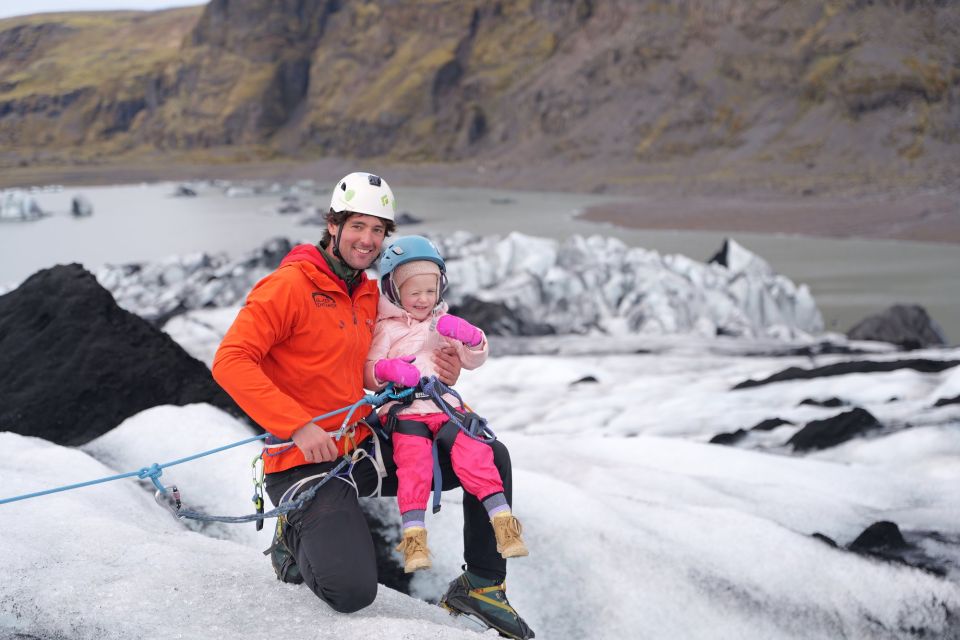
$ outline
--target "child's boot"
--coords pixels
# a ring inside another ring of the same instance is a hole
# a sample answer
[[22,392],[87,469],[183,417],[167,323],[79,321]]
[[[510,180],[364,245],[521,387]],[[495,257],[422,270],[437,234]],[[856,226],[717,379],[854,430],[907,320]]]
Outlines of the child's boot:
[[508,509],[494,514],[491,520],[497,543],[497,550],[503,558],[528,556],[528,550],[522,538],[522,526]]
[[429,555],[429,550],[427,544],[427,532],[425,528],[421,527],[408,527],[403,529],[403,537],[396,550],[403,553],[404,559],[404,569],[405,573],[411,573],[418,570],[431,568],[432,564]]

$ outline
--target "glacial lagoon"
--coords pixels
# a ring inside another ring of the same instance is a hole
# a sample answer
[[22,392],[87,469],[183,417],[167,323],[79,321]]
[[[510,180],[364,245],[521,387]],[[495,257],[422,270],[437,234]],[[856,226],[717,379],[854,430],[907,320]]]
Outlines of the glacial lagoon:
[[[62,263],[79,262],[92,271],[103,265],[157,260],[170,255],[199,252],[241,254],[258,246],[267,238],[280,236],[312,242],[320,237],[321,227],[299,225],[301,214],[281,214],[282,192],[268,192],[229,198],[220,186],[198,185],[196,197],[174,197],[176,183],[151,184],[73,188],[34,194],[40,206],[53,215],[37,221],[0,223],[0,287],[11,288],[39,269]],[[953,344],[960,343],[960,246],[949,244],[850,239],[832,239],[736,233],[736,240],[768,261],[778,273],[809,286],[825,318],[828,330],[843,331],[866,315],[897,302],[921,303],[942,327]],[[726,234],[716,232],[632,230],[580,220],[575,215],[592,205],[617,199],[606,195],[508,191],[472,188],[398,188],[400,208],[424,222],[400,227],[404,233],[465,231],[503,235],[513,231],[561,240],[573,234],[614,236],[631,246],[639,246],[665,253],[679,253],[705,261],[720,247]],[[71,198],[82,194],[94,206],[94,216],[76,219],[69,214]],[[301,192],[298,203],[323,209],[327,206],[326,185],[318,185],[316,194]]]

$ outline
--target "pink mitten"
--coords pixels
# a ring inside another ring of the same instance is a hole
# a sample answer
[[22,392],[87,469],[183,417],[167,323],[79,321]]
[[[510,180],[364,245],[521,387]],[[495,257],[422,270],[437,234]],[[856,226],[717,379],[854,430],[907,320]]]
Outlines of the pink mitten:
[[479,329],[463,319],[453,315],[448,314],[441,317],[437,324],[437,331],[442,335],[459,341],[471,347],[475,347],[481,343],[483,339],[483,334]]
[[409,355],[396,358],[391,358],[378,360],[374,366],[374,374],[378,380],[386,382],[392,382],[407,387],[414,387],[420,382],[420,373],[418,369],[411,364],[415,360],[415,356]]

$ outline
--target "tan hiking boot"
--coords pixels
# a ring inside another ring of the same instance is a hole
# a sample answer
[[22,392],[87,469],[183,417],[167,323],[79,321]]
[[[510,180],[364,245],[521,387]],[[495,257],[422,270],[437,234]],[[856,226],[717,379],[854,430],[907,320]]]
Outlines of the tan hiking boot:
[[431,568],[432,564],[429,555],[429,550],[427,544],[427,532],[425,528],[421,527],[410,527],[403,530],[403,538],[396,550],[403,553],[404,557],[404,569],[405,573],[411,573],[418,570]]
[[503,558],[528,556],[528,550],[522,538],[522,527],[519,521],[514,517],[510,511],[501,511],[493,516],[491,520],[497,543],[497,550]]

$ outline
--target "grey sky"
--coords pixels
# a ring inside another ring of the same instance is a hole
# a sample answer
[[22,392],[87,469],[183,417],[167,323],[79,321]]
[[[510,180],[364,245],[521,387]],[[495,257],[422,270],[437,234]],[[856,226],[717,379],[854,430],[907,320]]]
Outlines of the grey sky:
[[109,10],[153,10],[181,6],[206,4],[206,0],[32,0],[28,2],[22,2],[18,0],[4,0],[0,5],[0,18],[27,14],[48,12]]

